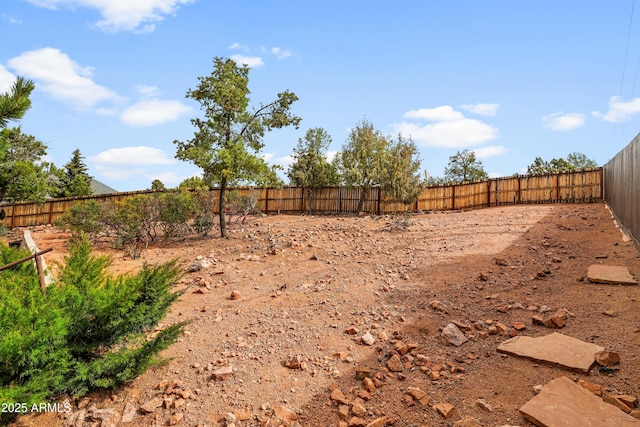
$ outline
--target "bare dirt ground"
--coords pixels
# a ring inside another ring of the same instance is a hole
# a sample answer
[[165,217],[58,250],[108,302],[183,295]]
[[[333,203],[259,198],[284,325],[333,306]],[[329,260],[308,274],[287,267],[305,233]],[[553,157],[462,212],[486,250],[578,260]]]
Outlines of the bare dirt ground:
[[[187,319],[186,333],[162,355],[172,359],[165,366],[153,369],[118,391],[92,394],[89,398],[73,402],[72,414],[50,413],[20,417],[15,426],[100,426],[99,413],[104,418],[102,425],[162,426],[337,426],[342,425],[449,426],[469,416],[480,426],[530,426],[517,409],[534,396],[533,387],[564,375],[573,380],[585,379],[611,393],[640,395],[640,291],[638,287],[595,284],[584,281],[590,264],[625,265],[637,279],[640,275],[640,256],[633,244],[622,236],[604,204],[495,207],[477,211],[419,214],[412,217],[413,224],[407,231],[381,231],[389,217],[269,216],[231,227],[229,240],[212,237],[161,245],[145,250],[141,260],[122,259],[122,254],[105,246],[99,251],[113,254],[113,272],[135,271],[144,261],[155,263],[178,257],[185,269],[197,261],[205,263],[200,271],[186,273],[180,286],[190,288],[173,307],[164,324]],[[564,308],[572,314],[560,332],[619,353],[622,359],[615,369],[600,369],[597,365],[587,374],[497,353],[497,345],[514,335],[543,336],[555,331],[530,320],[547,306],[552,312]],[[39,248],[55,247],[46,257],[49,266],[64,255],[67,232],[41,226],[33,231]],[[453,320],[470,327],[465,333],[470,340],[457,348],[441,338],[441,329]],[[447,420],[433,406],[445,402],[456,408]],[[400,356],[402,371],[391,371],[386,364],[394,354]],[[232,376],[218,382],[214,372],[232,366]],[[411,386],[427,393],[425,397],[407,394]],[[371,346],[362,342],[367,332],[375,339]],[[490,407],[483,409],[475,403],[482,397]],[[517,332],[513,326],[519,321],[527,327]]]

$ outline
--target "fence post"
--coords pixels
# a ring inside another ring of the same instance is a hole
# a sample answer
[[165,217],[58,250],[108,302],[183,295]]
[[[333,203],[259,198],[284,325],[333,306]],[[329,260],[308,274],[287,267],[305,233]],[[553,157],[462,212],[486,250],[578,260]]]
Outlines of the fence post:
[[456,195],[455,188],[456,190],[456,185],[453,185],[452,188],[451,206],[451,210],[455,210],[455,199]]
[[378,187],[377,196],[377,215],[380,215],[381,213],[381,189],[382,188]]
[[522,177],[518,176],[517,181],[516,203],[517,204],[521,204],[521,185]]
[[48,203],[50,204],[49,213],[48,224],[53,224],[53,209],[54,203],[55,202],[51,201]]
[[560,173],[557,173],[556,176],[556,203],[558,203],[560,198],[559,191],[559,179]]
[[[487,207],[490,207],[491,205],[491,179],[487,180]],[[497,192],[498,185],[496,179],[496,194]]]
[[269,187],[266,188],[265,203],[265,213],[266,215],[269,211]]
[[15,225],[15,206],[14,204],[11,208],[11,216],[10,229],[13,229]]

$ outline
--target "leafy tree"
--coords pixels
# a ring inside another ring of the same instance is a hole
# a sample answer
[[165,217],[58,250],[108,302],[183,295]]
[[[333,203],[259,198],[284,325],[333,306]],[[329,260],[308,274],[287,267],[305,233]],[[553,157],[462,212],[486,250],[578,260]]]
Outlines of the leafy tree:
[[158,179],[154,179],[152,182],[151,186],[151,190],[154,191],[162,191],[166,190],[166,188],[164,184]]
[[575,152],[571,152],[567,157],[567,161],[572,164],[575,169],[584,169],[595,168],[598,166],[596,161],[589,158],[583,153]]
[[341,151],[334,157],[334,163],[343,181],[347,186],[358,187],[361,191],[357,207],[357,213],[362,211],[368,192],[375,187],[381,187],[384,179],[388,153],[387,148],[387,140],[383,134],[375,129],[373,125],[365,119],[353,128]]
[[22,77],[18,77],[9,92],[0,95],[0,128],[5,128],[9,121],[20,120],[31,105],[30,96],[35,87],[34,83],[30,80],[26,80]]
[[250,110],[248,66],[238,66],[234,60],[215,57],[212,75],[200,77],[198,87],[187,92],[186,96],[198,102],[204,112],[205,119],[194,118],[190,121],[197,129],[193,139],[186,141],[175,141],[178,159],[191,162],[203,170],[203,181],[209,185],[218,184],[220,189],[219,202],[219,218],[221,237],[227,237],[225,214],[225,194],[228,186],[246,183],[268,184],[278,182],[274,167],[270,167],[258,154],[264,146],[262,141],[264,134],[268,131],[292,125],[297,128],[301,119],[290,112],[291,105],[298,99],[294,93],[287,91],[279,93],[276,100]]
[[290,165],[287,174],[292,184],[296,186],[302,187],[307,197],[307,211],[311,213],[313,195],[315,189],[322,187],[334,185],[338,185],[340,180],[336,167],[327,160],[326,153],[332,141],[328,133],[322,128],[314,128],[307,131],[304,138],[300,138],[293,154],[294,163]]
[[399,134],[397,139],[389,142],[387,160],[383,182],[383,189],[389,192],[393,198],[395,200],[406,205],[416,202],[423,188],[421,183],[419,171],[420,167],[420,160],[418,157],[418,148],[411,139],[405,139]]
[[198,176],[197,176],[187,178],[180,183],[178,188],[181,190],[196,191],[204,190],[208,190],[209,186]]
[[93,192],[91,186],[92,177],[88,173],[88,168],[82,159],[84,159],[79,149],[75,149],[72,153],[72,157],[62,170],[57,170],[55,174],[58,178],[57,188],[52,191],[54,196],[59,197],[74,197],[91,195]]
[[531,165],[528,166],[527,173],[532,175],[551,174],[580,169],[592,168],[597,167],[597,163],[582,153],[572,152],[566,158],[554,158],[549,161],[545,161],[540,157],[536,157]]
[[46,153],[47,146],[30,135],[23,134],[20,127],[15,128],[5,128],[0,131],[0,201],[6,200],[11,202],[24,200],[43,201],[49,193],[50,187],[48,180],[50,165],[42,161]]
[[545,161],[539,156],[534,159],[534,162],[527,167],[527,174],[532,175],[540,175],[550,173],[550,166],[549,162]]
[[454,183],[460,183],[470,181],[483,180],[488,179],[488,175],[484,169],[482,162],[477,159],[474,151],[466,150],[459,151],[454,155],[449,157],[449,162],[444,174],[445,180]]

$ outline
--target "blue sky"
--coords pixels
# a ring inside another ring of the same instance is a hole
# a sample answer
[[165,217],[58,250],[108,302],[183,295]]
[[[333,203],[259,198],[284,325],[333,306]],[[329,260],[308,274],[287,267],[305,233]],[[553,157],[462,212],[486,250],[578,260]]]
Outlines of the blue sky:
[[197,77],[211,74],[214,56],[229,57],[251,66],[250,83],[253,104],[268,103],[286,88],[299,96],[292,110],[303,119],[300,129],[277,130],[267,135],[263,152],[269,162],[288,166],[293,148],[309,127],[322,127],[332,136],[331,152],[339,151],[352,127],[366,117],[380,132],[411,137],[420,148],[423,169],[433,176],[442,176],[450,156],[463,149],[474,150],[491,177],[523,173],[538,155],[546,160],[579,151],[603,165],[633,138],[640,129],[640,84],[637,80],[640,63],[640,6],[630,1],[567,0],[329,1],[316,2],[239,0],[230,3],[207,0],[3,0],[0,6],[0,89],[4,93],[18,74],[36,81],[32,107],[20,123],[23,131],[48,144],[48,159],[62,167],[79,147],[93,176],[120,191],[147,189],[156,177],[171,187],[200,170],[175,158],[174,140],[187,140],[194,134],[190,119],[201,115],[198,105],[184,95],[198,84]]

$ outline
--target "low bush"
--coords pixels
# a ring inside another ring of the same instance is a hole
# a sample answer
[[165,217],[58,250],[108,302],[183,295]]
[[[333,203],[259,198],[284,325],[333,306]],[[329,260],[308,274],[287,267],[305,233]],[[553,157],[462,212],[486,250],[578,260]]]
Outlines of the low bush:
[[105,220],[105,206],[95,200],[89,200],[73,204],[60,218],[55,225],[69,227],[75,231],[84,233],[95,239],[96,235],[104,231],[105,227],[104,218]]
[[193,210],[193,202],[188,192],[177,191],[172,191],[163,193],[155,197],[158,204],[158,218],[160,226],[162,229],[165,241],[174,238],[184,236],[190,232],[189,222],[190,220],[190,214]]
[[200,236],[207,236],[210,231],[214,228],[217,222],[217,217],[215,210],[218,205],[218,201],[208,189],[195,191],[192,196],[193,202],[193,210],[194,214],[192,225],[193,230]]
[[226,206],[227,224],[231,224],[234,220],[239,223],[243,223],[249,215],[259,214],[260,210],[258,204],[258,192],[253,191],[248,195],[242,194],[239,190],[234,190],[227,193],[226,198]]
[[[0,404],[25,403],[30,407],[62,393],[78,397],[95,388],[114,388],[144,372],[149,366],[160,362],[156,355],[177,339],[184,327],[183,323],[174,324],[154,335],[150,334],[182,292],[172,290],[178,282],[181,273],[175,261],[157,266],[145,266],[138,274],[113,277],[107,274],[106,270],[110,263],[109,258],[92,256],[88,239],[84,234],[70,242],[70,253],[56,283],[41,292],[38,275],[31,263],[27,262],[0,273],[0,388]],[[0,245],[0,261],[3,265],[23,257],[24,253]],[[0,417],[0,425],[7,420]]]

